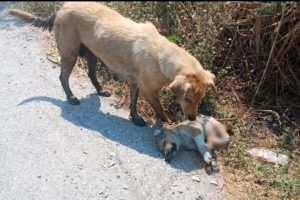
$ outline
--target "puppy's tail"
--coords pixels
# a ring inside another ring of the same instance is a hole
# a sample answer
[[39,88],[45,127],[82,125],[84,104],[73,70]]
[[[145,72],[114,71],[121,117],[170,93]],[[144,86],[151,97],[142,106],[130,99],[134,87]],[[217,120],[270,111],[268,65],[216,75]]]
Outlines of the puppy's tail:
[[12,15],[17,17],[20,18],[28,23],[32,23],[30,24],[36,27],[44,29],[42,30],[47,30],[50,32],[51,32],[54,25],[54,21],[56,16],[56,13],[52,14],[50,17],[46,18],[41,18],[29,13],[16,9],[11,9],[7,12]]

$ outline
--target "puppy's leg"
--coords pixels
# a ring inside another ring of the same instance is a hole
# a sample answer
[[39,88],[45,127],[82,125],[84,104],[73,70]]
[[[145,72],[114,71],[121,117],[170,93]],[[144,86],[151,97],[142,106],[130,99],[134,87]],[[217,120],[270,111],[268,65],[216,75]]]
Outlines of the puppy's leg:
[[130,85],[130,96],[131,100],[130,105],[130,113],[131,119],[135,125],[140,126],[145,126],[146,124],[144,120],[138,115],[136,105],[137,107],[137,102],[139,91],[139,89],[137,85],[138,84],[132,83]]
[[156,91],[154,91],[143,89],[143,95],[153,108],[156,112],[157,116],[161,118],[163,122],[168,122],[170,121],[165,114],[164,110],[163,110],[162,106],[158,97],[158,92]]
[[214,170],[217,171],[217,167],[215,162],[213,160],[211,149],[209,148],[208,147],[205,142],[204,134],[200,133],[202,134],[197,135],[194,139],[194,140],[199,151],[203,157],[205,162]]
[[65,92],[68,102],[72,105],[76,105],[80,104],[79,100],[74,96],[70,88],[69,83],[69,78],[72,71],[76,62],[77,58],[77,56],[67,57],[69,58],[61,56],[61,72],[59,78],[62,86]]
[[88,50],[85,55],[86,61],[87,59],[88,69],[88,75],[97,92],[98,95],[100,96],[109,97],[110,95],[110,93],[106,91],[102,91],[102,88],[99,83],[96,77],[96,70],[97,62],[97,58],[93,53]]

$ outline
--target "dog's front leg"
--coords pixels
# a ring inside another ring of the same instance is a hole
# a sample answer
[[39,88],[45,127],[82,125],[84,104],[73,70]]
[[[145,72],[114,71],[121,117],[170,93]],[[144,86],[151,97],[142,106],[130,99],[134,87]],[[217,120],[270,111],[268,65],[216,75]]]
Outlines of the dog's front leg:
[[164,122],[170,122],[170,121],[165,114],[165,113],[160,102],[158,97],[158,93],[157,91],[153,91],[148,89],[143,89],[142,92],[143,95],[151,106],[152,106],[156,113],[159,118]]
[[131,119],[135,125],[140,126],[145,126],[146,124],[144,120],[138,115],[137,110],[137,101],[139,92],[139,88],[138,88],[137,84],[131,83],[130,86],[130,96],[131,100],[130,105],[130,115]]
[[98,81],[96,75],[97,57],[91,52],[88,49],[85,55],[85,57],[87,61],[88,67],[88,75],[97,92],[97,93],[99,96],[108,97],[110,96],[110,93],[107,91],[103,91],[101,86]]

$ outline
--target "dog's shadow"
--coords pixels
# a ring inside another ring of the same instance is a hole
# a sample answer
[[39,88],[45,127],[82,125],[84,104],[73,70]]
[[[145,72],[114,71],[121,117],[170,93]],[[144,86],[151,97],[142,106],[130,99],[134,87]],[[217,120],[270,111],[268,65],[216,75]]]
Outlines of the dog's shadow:
[[[37,101],[49,102],[61,109],[61,117],[79,127],[81,127],[95,131],[99,134],[108,139],[116,142],[135,150],[140,153],[148,155],[158,159],[164,159],[162,155],[158,150],[155,145],[153,134],[154,128],[146,127],[140,127],[136,126],[129,120],[113,115],[103,113],[100,109],[101,105],[99,97],[95,94],[92,94],[80,101],[80,105],[74,106],[69,104],[65,101],[44,96],[32,97],[22,101],[18,106]],[[202,160],[196,152],[186,151],[180,151],[169,165],[174,168],[189,172],[190,172],[200,168]]]

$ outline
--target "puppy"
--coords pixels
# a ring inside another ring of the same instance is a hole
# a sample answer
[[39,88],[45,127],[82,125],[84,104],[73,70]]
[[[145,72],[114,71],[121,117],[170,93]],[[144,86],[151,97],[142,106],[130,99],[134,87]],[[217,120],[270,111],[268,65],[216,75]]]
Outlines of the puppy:
[[149,22],[145,23],[137,23],[123,16],[117,12],[99,3],[93,2],[66,2],[57,12],[47,18],[40,18],[31,14],[15,9],[10,10],[9,13],[22,19],[36,27],[55,32],[56,43],[61,57],[61,73],[59,77],[63,89],[64,89],[68,102],[73,105],[77,105],[80,103],[70,88],[69,83],[69,78],[78,57],[79,56],[85,57],[88,63],[89,75],[92,83],[100,96],[109,96],[109,92],[103,91],[95,76],[97,60],[101,60],[113,74],[117,75],[121,79],[130,82],[130,96],[131,100],[130,107],[130,115],[132,120],[135,125],[143,126],[146,125],[145,121],[138,115],[136,106],[139,93],[141,93],[154,109],[159,117],[165,122],[169,121],[165,114],[158,97],[158,93],[160,89],[167,86],[172,90],[181,106],[184,113],[190,120],[195,120],[198,110],[198,104],[205,95],[208,88],[215,90],[214,80],[216,76],[209,71],[204,69],[197,59],[184,49],[171,42],[165,37],[161,35],[153,24]]
[[156,129],[154,133],[156,145],[160,151],[163,151],[165,155],[165,160],[169,163],[178,151],[178,150],[183,149],[197,151],[201,154],[204,159],[205,163],[210,166],[213,170],[217,170],[217,166],[213,159],[212,150],[224,148],[228,147],[229,141],[229,136],[226,130],[225,126],[212,117],[202,115],[198,115],[195,121],[190,121],[188,120],[181,123],[170,129]]

